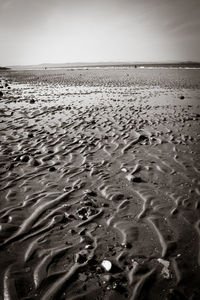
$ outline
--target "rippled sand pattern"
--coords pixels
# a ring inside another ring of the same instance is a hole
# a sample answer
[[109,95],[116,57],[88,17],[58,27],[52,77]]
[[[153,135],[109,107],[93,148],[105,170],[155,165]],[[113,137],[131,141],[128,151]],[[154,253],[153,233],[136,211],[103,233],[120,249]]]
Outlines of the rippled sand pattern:
[[[200,70],[78,70],[72,71],[58,70],[47,71],[5,72],[1,74],[0,123],[0,172],[0,299],[10,300],[25,299],[39,299],[43,300],[64,299],[70,300],[81,299],[104,299],[159,300],[200,299],[200,159],[199,155],[200,135],[200,94]],[[111,269],[107,270],[102,263],[105,259],[111,262]]]

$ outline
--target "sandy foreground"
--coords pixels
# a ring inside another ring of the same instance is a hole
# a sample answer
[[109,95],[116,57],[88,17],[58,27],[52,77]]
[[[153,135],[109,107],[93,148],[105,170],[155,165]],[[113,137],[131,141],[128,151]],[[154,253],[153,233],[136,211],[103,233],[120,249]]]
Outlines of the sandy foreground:
[[200,299],[200,123],[200,70],[153,70],[137,69],[105,70],[57,70],[11,71],[1,72],[0,125],[0,300],[33,299],[51,300],[58,299],[99,299],[164,300]]

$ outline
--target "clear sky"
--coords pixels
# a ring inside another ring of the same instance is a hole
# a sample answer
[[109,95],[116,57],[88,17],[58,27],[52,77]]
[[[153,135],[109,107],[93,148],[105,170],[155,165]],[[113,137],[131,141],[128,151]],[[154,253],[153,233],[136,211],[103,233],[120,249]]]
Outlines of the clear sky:
[[20,64],[56,63],[79,62],[141,61],[191,60],[200,62],[200,0],[84,0],[0,0],[0,66]]

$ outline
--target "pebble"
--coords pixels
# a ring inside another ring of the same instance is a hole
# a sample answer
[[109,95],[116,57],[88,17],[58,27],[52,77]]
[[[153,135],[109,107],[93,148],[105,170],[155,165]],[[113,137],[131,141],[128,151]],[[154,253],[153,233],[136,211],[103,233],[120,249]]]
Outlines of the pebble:
[[20,160],[23,162],[28,162],[29,160],[29,156],[28,155],[24,155],[20,157]]
[[164,278],[169,279],[170,277],[170,272],[169,270],[170,262],[161,258],[157,259],[159,263],[163,265],[162,274]]
[[101,264],[101,265],[105,270],[109,272],[110,271],[112,267],[112,263],[108,260],[103,260]]
[[92,190],[89,190],[89,189],[85,191],[86,194],[90,196],[95,196],[93,197],[97,196],[97,193]]
[[53,172],[57,169],[53,166],[51,166],[49,169],[50,172]]
[[140,183],[145,181],[140,177],[133,177],[132,180],[132,182]]
[[29,133],[28,136],[28,138],[33,138],[35,136],[31,133]]
[[34,165],[35,167],[40,165],[40,163],[35,159],[33,163],[33,167]]
[[85,249],[89,249],[90,250],[95,248],[91,245],[87,245],[86,244]]
[[81,264],[87,261],[87,257],[85,253],[81,254],[83,253],[79,253],[77,257],[76,262]]
[[11,163],[9,167],[9,170],[12,170],[14,167],[14,163]]
[[125,248],[131,249],[132,248],[132,244],[128,242],[126,243],[122,243],[121,246]]
[[77,233],[74,229],[70,229],[69,232],[73,235]]

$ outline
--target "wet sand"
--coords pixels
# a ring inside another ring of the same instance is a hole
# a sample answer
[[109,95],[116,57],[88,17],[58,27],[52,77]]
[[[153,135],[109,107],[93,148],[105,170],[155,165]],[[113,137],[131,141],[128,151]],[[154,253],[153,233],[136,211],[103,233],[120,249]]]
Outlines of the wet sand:
[[0,178],[0,299],[10,300],[23,299],[39,299],[43,300],[56,299],[78,300],[83,299],[116,299],[147,300],[200,299],[200,157],[199,153],[200,139],[200,70],[153,70],[137,69],[103,70],[62,70],[4,71],[0,73],[1,82],[0,111]]

